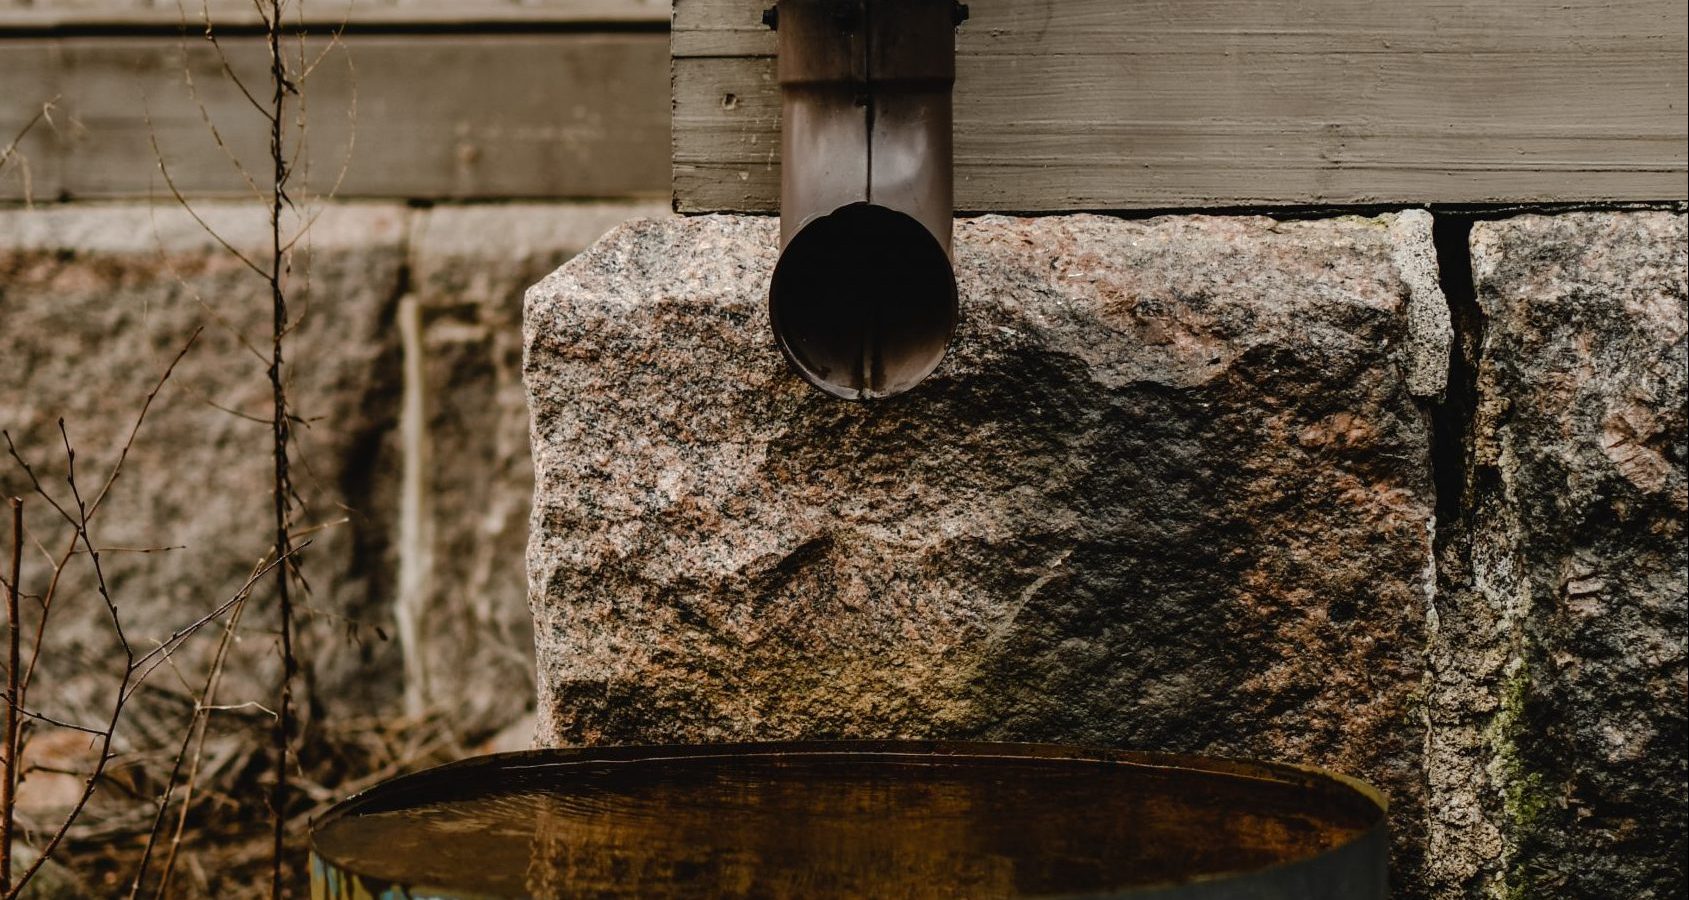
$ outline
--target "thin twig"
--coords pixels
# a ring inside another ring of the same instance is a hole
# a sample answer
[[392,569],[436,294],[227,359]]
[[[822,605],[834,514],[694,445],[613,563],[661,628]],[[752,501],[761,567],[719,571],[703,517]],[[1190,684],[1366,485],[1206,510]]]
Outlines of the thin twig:
[[[270,267],[267,278],[270,289],[272,312],[272,354],[268,373],[272,390],[272,434],[274,477],[272,494],[275,531],[275,557],[279,562],[291,556],[290,509],[294,494],[289,469],[290,420],[286,392],[283,346],[288,327],[287,300],[283,285],[287,259],[283,248],[282,217],[290,171],[285,149],[284,128],[287,95],[297,90],[291,80],[281,45],[284,0],[269,0],[270,13],[266,18],[266,42],[269,52],[272,95],[269,121],[272,174],[269,219],[271,244]],[[278,713],[274,730],[275,775],[271,798],[272,828],[271,900],[281,900],[288,791],[288,755],[292,725],[292,687],[297,667],[293,644],[293,613],[289,588],[289,565],[276,569],[276,585],[283,670],[279,694]]]
[[[208,4],[202,1],[201,8],[201,20],[204,26],[204,36],[215,48],[224,74],[237,88],[260,115],[268,118],[271,113],[251,92],[243,81],[234,71],[214,32]],[[177,4],[181,10],[181,3]]]
[[42,596],[40,604],[41,613],[37,623],[36,631],[31,647],[30,661],[26,667],[19,689],[20,695],[26,695],[40,657],[48,621],[61,577],[70,559],[74,555],[76,546],[74,533],[72,534],[66,549],[53,566],[53,572],[46,591]]
[[180,287],[187,292],[206,315],[229,334],[261,364],[267,364],[267,357],[232,323],[220,312],[204,299],[203,295],[189,283],[176,266],[164,246],[157,222],[156,207],[151,202],[153,198],[149,192],[149,217],[152,227],[154,244],[158,257]]
[[284,568],[288,560],[304,550],[312,542],[306,541],[290,549],[282,559],[269,561],[243,586],[240,592],[189,625],[179,629],[157,647],[134,661],[131,668],[141,673],[135,684],[130,690],[131,695],[140,686],[140,682],[163,662],[175,648],[209,622],[220,617],[236,605],[244,601],[257,581],[273,569]]
[[56,727],[98,736],[103,735],[103,731],[98,728],[67,721],[19,705],[16,709],[18,714],[24,717],[41,721]]
[[30,118],[6,146],[0,149],[0,172],[16,157],[22,174],[23,192],[26,204],[32,206],[33,202],[32,179],[27,158],[17,153],[17,148],[28,134],[41,122],[45,121],[52,127],[51,110],[60,97],[56,94],[53,98],[41,104],[35,115]]
[[[90,499],[84,496],[76,480],[75,451],[62,417],[58,423],[66,459],[66,482],[77,512],[73,514],[48,492],[28,463],[24,460],[8,432],[1,430],[10,455],[24,471],[35,492],[73,526],[74,536],[54,574],[48,593],[43,595],[44,610],[28,670],[8,699],[9,710],[59,726],[95,734],[100,748],[96,760],[77,799],[30,866],[3,892],[8,899],[17,897],[56,850],[91,799],[106,768],[113,758],[112,743],[138,671],[135,654],[125,635],[117,605],[110,592],[97,546],[90,532],[92,520],[120,475],[153,403],[183,357],[193,347],[201,332],[196,330],[150,390],[104,482]],[[109,613],[118,642],[125,659],[125,669],[103,729],[92,729],[28,711],[21,703],[27,689],[26,681],[39,657],[48,607],[62,572],[80,542],[91,563],[97,589]],[[14,662],[8,682],[14,677],[18,666]],[[184,636],[179,634],[172,639],[177,645]],[[278,558],[272,568],[285,562]]]
[[34,115],[24,125],[4,148],[0,148],[0,168],[13,158],[20,143],[41,121],[51,122],[49,112],[60,97],[56,95],[51,99],[44,102]]
[[129,895],[130,900],[135,900],[144,884],[163,820],[181,775],[190,744],[194,747],[185,782],[177,820],[164,864],[156,897],[162,900],[167,894],[187,817],[190,810],[202,760],[206,735],[209,728],[209,712],[215,708],[215,696],[220,683],[228,653],[247,603],[243,600],[231,612],[209,667],[204,688],[196,699],[194,713],[184,734],[181,746],[176,755],[138,866]]
[[[127,668],[134,669],[134,654],[125,634],[117,607],[106,582],[100,555],[89,532],[91,519],[87,503],[82,496],[75,479],[75,452],[68,435],[68,431],[64,418],[59,418],[58,425],[67,459],[67,472],[66,481],[78,510],[78,515],[75,525],[78,535],[89,555],[96,581],[96,588],[106,607],[121,648],[124,652]],[[121,458],[114,469],[122,466]]]
[[[183,40],[180,46],[183,55],[182,70],[187,90],[215,144],[247,184],[255,199],[262,199],[262,192],[245,167],[224,140],[206,105],[200,97],[192,73],[192,66],[187,58],[189,53],[185,40],[188,26],[186,7],[178,0],[179,21]],[[264,111],[229,67],[228,62],[213,32],[208,9],[202,4],[203,37],[212,45],[229,77],[259,112],[263,115]]]
[[150,110],[144,103],[143,111],[144,119],[147,126],[150,144],[161,175],[175,200],[195,221],[202,229],[238,260],[260,276],[265,276],[264,270],[231,244],[206,222],[192,206],[176,185],[157,141],[157,135],[151,121]]
[[21,671],[19,632],[20,622],[18,598],[23,540],[23,500],[17,496],[8,499],[12,514],[12,540],[10,576],[6,589],[6,602],[8,634],[7,697],[4,734],[4,768],[0,775],[0,893],[10,892],[11,886],[12,850],[15,797],[19,765],[18,748],[18,709],[25,702],[19,691]]
[[[358,98],[356,69],[350,51],[344,53],[348,73],[349,93],[347,104],[348,130],[347,144],[334,182],[325,196],[330,198],[337,195],[349,171],[355,153],[357,132],[356,117]],[[301,77],[302,82],[326,58],[329,52],[337,47],[342,47],[342,36],[348,20],[344,17],[331,36],[329,45],[307,69]],[[307,222],[284,244],[284,250],[291,251],[295,244],[309,233],[310,229],[326,207],[320,207],[309,216]],[[308,167],[310,161],[308,155],[305,160]],[[350,14],[350,3],[346,15]]]
[[271,420],[267,417],[255,416],[223,405],[213,400],[208,396],[202,393],[190,390],[189,392],[206,405],[218,411],[239,419],[257,424],[269,425]]
[[[23,712],[60,726],[97,735],[99,747],[92,770],[87,774],[82,791],[52,836],[43,846],[39,854],[7,894],[8,900],[14,900],[43,864],[50,858],[85,808],[115,755],[111,748],[124,709],[136,686],[157,664],[140,671],[129,645],[119,637],[122,648],[131,661],[126,667],[108,718],[103,728],[95,729],[54,721],[45,716]],[[284,567],[286,556],[269,562],[250,577],[234,597],[216,609],[226,611],[250,593],[253,586],[273,570]],[[177,636],[184,637],[216,618],[220,611],[202,617]],[[95,574],[97,585],[103,596],[109,596],[102,573],[96,561]],[[86,543],[87,534],[85,525],[79,532]],[[180,643],[178,637],[173,636],[173,641]],[[159,651],[155,651],[147,657],[152,657]]]
[[[132,547],[106,546],[101,548],[101,552],[108,553],[125,553],[146,555],[186,549],[186,545],[171,545],[169,546],[145,547]],[[84,551],[75,551],[79,554]]]

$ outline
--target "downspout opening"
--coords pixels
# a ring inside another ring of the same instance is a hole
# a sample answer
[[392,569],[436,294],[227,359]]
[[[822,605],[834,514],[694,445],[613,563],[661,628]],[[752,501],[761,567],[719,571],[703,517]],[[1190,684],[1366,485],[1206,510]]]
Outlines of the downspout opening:
[[788,243],[776,267],[770,288],[770,318],[778,344],[795,370],[814,386],[833,396],[854,401],[886,397],[911,389],[941,364],[957,323],[959,297],[948,253],[929,229],[907,213],[860,201],[846,205],[805,225]]

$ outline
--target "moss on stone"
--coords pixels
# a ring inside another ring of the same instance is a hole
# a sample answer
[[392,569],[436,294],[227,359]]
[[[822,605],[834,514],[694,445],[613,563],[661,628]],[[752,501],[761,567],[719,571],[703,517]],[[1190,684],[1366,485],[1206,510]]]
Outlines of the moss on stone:
[[1501,789],[1506,861],[1504,873],[1494,895],[1505,900],[1526,900],[1538,894],[1534,880],[1527,870],[1524,857],[1518,852],[1521,845],[1546,824],[1558,804],[1548,778],[1529,763],[1523,744],[1531,738],[1527,710],[1531,685],[1530,669],[1520,659],[1504,681],[1500,707],[1491,725],[1492,774]]

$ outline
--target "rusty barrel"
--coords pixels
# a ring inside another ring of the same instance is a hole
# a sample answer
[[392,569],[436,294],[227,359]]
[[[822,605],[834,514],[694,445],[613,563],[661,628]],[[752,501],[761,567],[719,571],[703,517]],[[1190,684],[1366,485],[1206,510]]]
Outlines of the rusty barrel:
[[1365,784],[1318,770],[1279,764],[1047,745],[896,741],[636,747],[536,751],[475,758],[396,779],[339,803],[313,829],[311,869],[313,898],[700,897],[1104,897],[1140,900],[1375,900],[1386,896],[1388,835],[1384,799]]

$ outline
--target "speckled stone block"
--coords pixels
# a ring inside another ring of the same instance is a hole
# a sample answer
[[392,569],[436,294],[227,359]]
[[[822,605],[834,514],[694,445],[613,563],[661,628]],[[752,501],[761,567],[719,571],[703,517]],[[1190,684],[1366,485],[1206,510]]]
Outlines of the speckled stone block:
[[1407,869],[1422,829],[1419,694],[1432,578],[1430,426],[1406,379],[1415,358],[1400,240],[1429,238],[1392,217],[1283,222],[1262,218],[1171,217],[1140,221],[1084,216],[960,220],[954,237],[964,319],[950,356],[932,379],[902,398],[865,406],[828,399],[787,371],[768,331],[765,293],[779,238],[772,218],[706,217],[626,224],[528,292],[524,335],[537,487],[528,560],[539,657],[539,744],[890,736],[1052,740],[1239,755],[1321,764],[1371,779],[1392,794]]
[[1527,216],[1475,225],[1471,246],[1483,341],[1475,347],[1475,414],[1469,427],[1462,521],[1450,523],[1431,651],[1434,674],[1427,715],[1431,879],[1441,896],[1680,898],[1686,883],[1686,634],[1689,630],[1689,550],[1685,542],[1689,306],[1686,302],[1686,219],[1680,213],[1636,212]]
[[392,510],[394,620],[409,633],[415,650],[406,659],[407,704],[413,711],[448,710],[461,732],[476,733],[515,721],[534,706],[533,643],[522,557],[527,542],[532,480],[527,434],[528,416],[521,378],[521,309],[524,289],[627,218],[662,215],[663,203],[512,203],[437,206],[415,214],[409,247],[409,290],[397,309],[406,343],[408,403],[399,428],[406,464],[404,486]]

